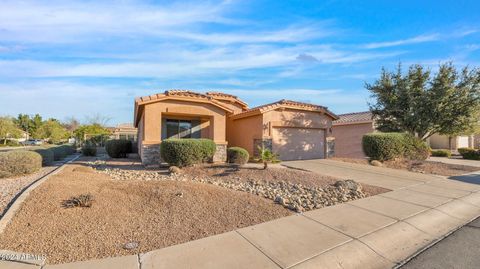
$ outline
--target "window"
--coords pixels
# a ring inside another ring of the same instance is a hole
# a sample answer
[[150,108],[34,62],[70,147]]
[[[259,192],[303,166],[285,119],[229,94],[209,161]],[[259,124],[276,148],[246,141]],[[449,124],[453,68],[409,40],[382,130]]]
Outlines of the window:
[[179,120],[167,119],[166,122],[166,130],[167,138],[191,138],[192,121],[183,120]]

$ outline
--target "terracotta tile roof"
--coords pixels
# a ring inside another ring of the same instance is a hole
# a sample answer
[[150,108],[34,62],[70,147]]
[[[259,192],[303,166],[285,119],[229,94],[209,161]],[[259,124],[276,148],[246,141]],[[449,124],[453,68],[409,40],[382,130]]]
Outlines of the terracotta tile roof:
[[372,119],[372,115],[370,111],[367,111],[363,112],[359,112],[342,114],[338,115],[339,119],[334,121],[333,124],[346,124],[353,123],[368,122],[373,121]]
[[237,97],[237,96],[220,92],[207,92],[206,95],[210,96],[216,99],[224,100],[228,100],[239,103],[240,104],[245,108],[243,109],[247,109],[248,107],[247,103],[246,103]]
[[175,90],[169,90],[164,93],[167,96],[184,96],[198,98],[208,99],[212,99],[212,97],[205,94],[195,92],[188,90],[179,90],[173,89]]
[[175,89],[171,90],[168,90],[163,93],[154,94],[149,96],[139,97],[135,99],[134,120],[134,126],[137,127],[144,104],[152,103],[160,101],[171,98],[179,98],[182,100],[193,101],[206,102],[216,106],[232,114],[232,109],[222,102],[219,101],[215,98],[206,94],[199,93],[188,90],[182,90]]
[[226,97],[235,98],[233,99],[238,99],[238,97],[234,95],[224,93],[220,92],[206,92],[206,95],[213,96]]
[[241,118],[250,115],[267,112],[281,107],[297,109],[311,111],[320,111],[325,113],[329,115],[335,119],[339,117],[333,113],[334,112],[329,111],[327,107],[306,103],[295,101],[283,99],[282,100],[275,102],[255,107],[245,111],[241,113],[236,114],[232,117]]

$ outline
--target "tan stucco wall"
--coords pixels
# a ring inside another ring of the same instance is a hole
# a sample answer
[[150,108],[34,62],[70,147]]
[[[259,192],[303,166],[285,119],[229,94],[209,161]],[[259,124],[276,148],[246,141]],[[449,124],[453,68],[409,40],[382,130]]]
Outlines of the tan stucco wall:
[[468,139],[468,146],[466,147],[475,147],[475,140],[474,136],[452,136],[450,140],[449,136],[444,135],[434,134],[428,140],[429,145],[433,149],[447,149],[456,150],[460,147],[463,147],[460,142],[462,138],[466,140]]
[[[272,137],[272,128],[276,127],[292,127],[311,128],[315,128],[328,129],[332,126],[332,121],[330,117],[326,115],[316,112],[293,110],[284,109],[286,110],[275,110],[267,112],[263,114],[263,131],[264,137]],[[327,136],[329,136],[329,132],[327,132]]]
[[335,157],[361,158],[367,157],[363,154],[362,144],[362,138],[364,134],[374,132],[373,123],[361,123],[359,124],[337,125],[333,125],[332,129],[333,133],[332,134],[335,138]]
[[[433,134],[428,140],[429,144],[432,149],[449,149],[450,147],[449,138],[450,137],[437,134]],[[455,140],[453,137],[451,140],[451,144],[452,148],[454,148]]]
[[[143,141],[144,144],[156,144],[161,141],[162,133],[161,125],[162,121],[162,117],[170,117],[177,118],[197,116],[202,118],[202,124],[207,130],[202,130],[202,137],[205,136],[212,139],[218,143],[226,143],[226,111],[211,104],[172,100],[164,100],[164,101],[147,104],[145,104],[143,119],[144,120]],[[209,119],[208,123],[204,120]]]
[[235,114],[242,112],[243,110],[242,106],[240,104],[226,100],[221,100],[217,99],[218,102],[220,102],[230,109],[232,109],[234,115]]
[[[324,132],[330,133],[328,131],[331,126],[331,117],[315,112],[283,109],[279,109],[248,117],[234,120],[229,119],[227,122],[227,139],[230,146],[238,146],[244,148],[253,156],[254,152],[254,139],[270,139],[274,140],[275,133],[279,133],[277,128],[287,127],[310,128],[320,133],[317,137],[324,139]],[[292,148],[296,146],[302,142],[302,137],[297,135],[294,141],[288,141],[292,144]],[[324,141],[321,141],[322,152],[324,149]],[[293,129],[292,133],[303,133]],[[297,145],[293,144],[298,141]],[[312,133],[308,131],[305,133]]]
[[139,122],[137,130],[137,142],[138,152],[141,157],[142,155],[142,146],[144,138],[144,116],[142,113],[142,115]]
[[252,157],[254,153],[254,148],[253,139],[262,139],[262,126],[263,120],[262,115],[257,115],[249,117],[233,120],[228,118],[227,125],[227,139],[229,147],[236,146],[246,149],[249,153]]

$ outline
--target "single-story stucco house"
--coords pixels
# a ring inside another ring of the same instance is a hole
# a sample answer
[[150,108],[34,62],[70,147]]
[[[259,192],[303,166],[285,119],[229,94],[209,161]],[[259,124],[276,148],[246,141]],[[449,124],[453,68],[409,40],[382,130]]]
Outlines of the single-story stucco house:
[[138,151],[143,163],[147,165],[159,163],[160,159],[159,151],[162,140],[170,138],[205,138],[212,139],[217,145],[217,151],[214,157],[214,161],[226,161],[226,147],[237,146],[245,148],[251,156],[255,156],[258,146],[263,146],[278,154],[280,159],[289,160],[325,158],[333,155],[334,139],[332,133],[332,121],[339,118],[324,106],[285,100],[252,108],[237,97],[229,94],[215,92],[199,93],[183,90],[170,90],[163,93],[137,98],[135,102],[134,125],[138,130]]
[[[361,158],[366,157],[362,148],[362,138],[364,134],[376,131],[375,126],[375,122],[370,111],[365,112],[360,112],[341,114],[338,115],[339,119],[333,121],[332,125],[333,135],[335,138],[335,157]],[[426,140],[432,149],[445,149],[456,150],[462,147],[480,147],[480,135],[470,135],[448,136],[435,134]]]

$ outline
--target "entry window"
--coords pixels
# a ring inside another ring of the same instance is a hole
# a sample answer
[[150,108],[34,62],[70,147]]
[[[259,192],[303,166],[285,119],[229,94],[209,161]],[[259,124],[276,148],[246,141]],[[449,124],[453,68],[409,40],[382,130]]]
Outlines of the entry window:
[[181,120],[167,119],[166,122],[166,128],[167,138],[191,138],[192,122],[190,121],[185,120]]

